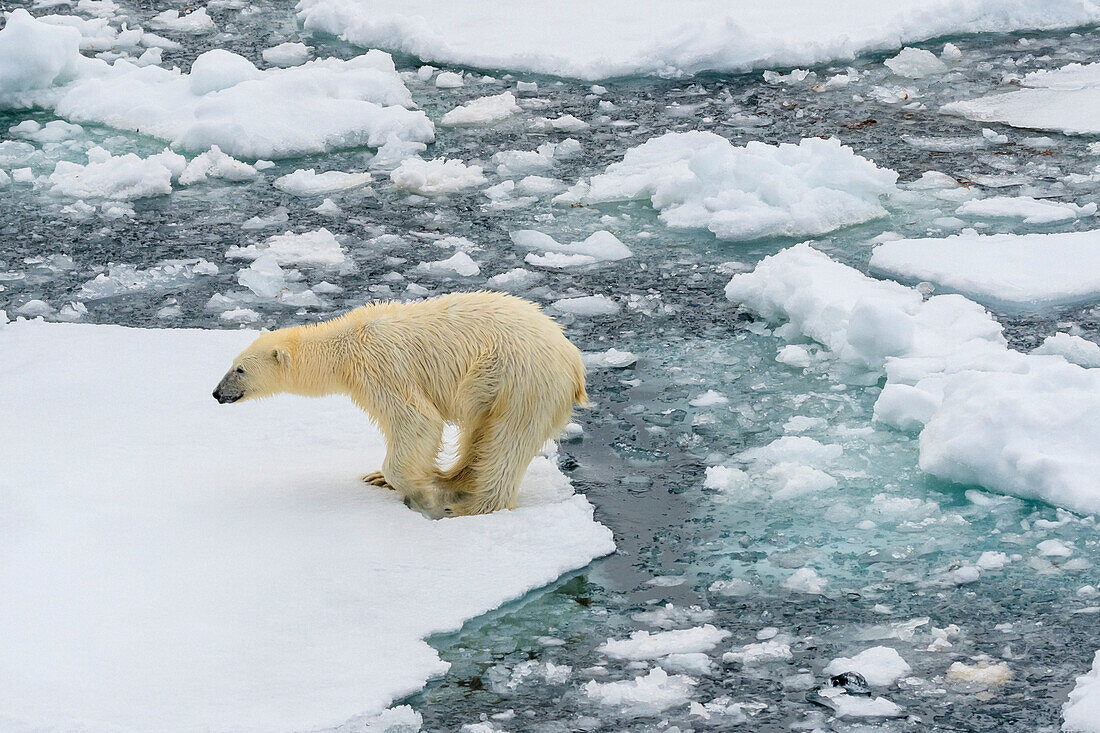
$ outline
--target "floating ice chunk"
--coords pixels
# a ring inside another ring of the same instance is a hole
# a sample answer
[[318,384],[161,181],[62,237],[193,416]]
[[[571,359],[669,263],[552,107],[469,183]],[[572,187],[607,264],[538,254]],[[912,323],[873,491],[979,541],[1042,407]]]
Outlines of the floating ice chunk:
[[483,97],[473,100],[446,113],[440,120],[440,124],[446,126],[467,126],[490,125],[504,120],[521,111],[513,94],[508,91],[498,95]]
[[783,436],[764,446],[748,449],[739,454],[738,460],[762,467],[772,466],[781,463],[797,463],[815,466],[825,465],[843,455],[843,447],[835,444],[823,444],[812,438],[804,436]]
[[15,168],[11,170],[11,179],[14,183],[31,184],[35,183],[35,177],[33,171],[30,167],[26,167],[22,168]]
[[1009,562],[1009,558],[1005,553],[996,551],[984,551],[975,563],[978,568],[985,570],[996,570],[1005,567]]
[[1070,557],[1073,553],[1073,548],[1061,540],[1055,539],[1049,539],[1038,543],[1037,547],[1040,555],[1044,557]]
[[340,171],[328,171],[320,173],[316,173],[315,169],[300,169],[278,178],[272,183],[278,189],[296,196],[312,196],[328,194],[361,186],[370,182],[372,177],[369,172],[351,173]]
[[582,687],[586,696],[601,705],[616,707],[627,715],[655,715],[669,708],[686,704],[689,700],[696,682],[693,678],[683,675],[669,675],[659,667],[653,669],[646,675],[630,680],[615,682],[601,683],[591,680]]
[[549,130],[567,132],[579,132],[587,129],[591,126],[586,122],[570,114],[566,114],[557,118],[537,118],[531,121],[531,127],[536,130]]
[[693,652],[695,653],[674,653],[656,660],[657,664],[663,669],[673,673],[702,675],[711,675],[714,670],[714,661],[705,653]]
[[740,469],[723,466],[710,466],[705,469],[705,476],[704,487],[725,491],[741,490],[747,486],[750,480],[748,474]]
[[209,178],[215,178],[233,181],[240,181],[255,178],[258,174],[256,168],[225,154],[216,146],[212,146],[210,150],[197,156],[190,161],[179,176],[179,183],[184,186],[204,181]]
[[487,283],[490,287],[513,291],[520,291],[528,289],[543,279],[544,274],[520,268],[515,268],[506,272],[490,277]]
[[764,478],[773,485],[772,498],[779,500],[794,498],[834,488],[838,485],[836,479],[823,471],[809,466],[796,463],[782,462],[771,467],[764,472]]
[[1082,206],[1067,202],[1047,201],[1025,196],[992,197],[967,201],[956,210],[957,214],[962,216],[1022,219],[1025,224],[1046,224],[1065,221],[1096,214],[1097,204],[1091,202]]
[[598,262],[596,258],[583,254],[571,254],[552,252],[544,254],[537,254],[532,252],[527,254],[524,261],[533,266],[551,269],[567,269],[594,264]]
[[895,240],[876,247],[871,259],[872,270],[913,281],[929,281],[989,304],[1016,307],[1047,307],[1093,301],[1100,298],[1100,230],[1046,234],[1005,234],[983,235],[969,232],[942,238]]
[[440,261],[420,263],[416,268],[417,272],[430,275],[449,277],[472,277],[480,274],[480,267],[464,252],[459,251],[449,258]]
[[517,193],[537,196],[561,192],[565,187],[564,183],[557,179],[540,176],[527,176],[515,184],[515,189]]
[[289,217],[286,207],[280,206],[275,209],[267,217],[254,216],[245,221],[242,225],[242,229],[249,230],[255,230],[283,224],[289,221]]
[[127,200],[171,193],[173,180],[179,177],[186,167],[186,158],[168,149],[144,159],[133,153],[113,157],[107,150],[97,146],[87,151],[88,163],[83,165],[60,160],[48,180],[51,192],[58,195],[82,199],[98,199]]
[[1100,729],[1100,652],[1096,652],[1091,670],[1087,673],[1076,678],[1075,685],[1062,709],[1063,721],[1062,730],[1074,733],[1097,733]]
[[28,120],[9,128],[9,133],[14,136],[34,141],[40,144],[65,141],[80,137],[85,133],[80,125],[73,125],[61,120],[53,120],[44,125],[32,120]]
[[745,645],[734,649],[724,654],[722,659],[726,662],[738,662],[747,666],[772,662],[790,660],[793,656],[789,644],[786,640],[775,638]]
[[568,244],[559,243],[550,236],[535,230],[519,230],[510,233],[510,237],[515,244],[526,249],[544,252],[584,255],[595,261],[616,261],[632,256],[631,250],[609,231],[598,231],[582,241],[575,241]]
[[259,297],[269,299],[277,297],[286,287],[286,275],[272,254],[262,254],[255,258],[251,265],[238,271],[238,282]]
[[783,587],[792,591],[818,595],[823,594],[828,581],[818,575],[812,568],[805,567],[797,570],[783,582]]
[[44,301],[40,299],[31,299],[15,310],[16,313],[29,318],[45,317],[54,313],[54,308]]
[[623,160],[592,178],[585,200],[592,203],[649,198],[665,224],[676,229],[707,228],[721,239],[746,240],[770,236],[813,236],[887,215],[879,198],[894,191],[897,174],[857,155],[835,139],[808,138],[797,144],[773,146],[753,141],[740,148],[712,132],[665,133],[627,152]]
[[827,675],[837,675],[846,672],[857,672],[872,686],[889,686],[901,677],[910,673],[911,668],[896,650],[890,647],[877,646],[865,650],[851,658],[841,657],[833,660],[824,668],[823,673]]
[[60,82],[67,81],[76,75],[82,59],[80,53],[81,33],[73,28],[42,23],[34,19],[26,10],[19,8],[8,14],[5,26],[0,32],[0,105],[17,93],[48,87]]
[[897,55],[885,61],[885,65],[896,75],[911,78],[920,78],[943,73],[947,68],[943,61],[930,51],[909,47],[905,47]]
[[251,309],[238,307],[222,312],[219,316],[220,319],[231,323],[254,323],[260,319],[260,314]]
[[727,404],[730,400],[726,396],[713,390],[708,390],[689,401],[689,404],[694,407],[709,407]]
[[634,365],[637,360],[636,355],[628,351],[620,351],[614,348],[611,348],[604,352],[584,354],[583,358],[586,367],[620,369]]
[[263,256],[269,256],[280,265],[309,265],[325,267],[335,267],[346,263],[346,257],[343,247],[333,234],[324,227],[313,231],[301,233],[287,232],[270,237],[261,245],[231,246],[225,255],[227,259],[255,260]]
[[818,693],[826,700],[838,718],[886,718],[901,717],[904,713],[900,706],[882,697],[874,698],[848,694],[840,688],[826,688]]
[[976,683],[988,686],[1000,686],[1010,681],[1012,674],[1010,667],[1006,662],[991,663],[987,662],[982,662],[972,665],[956,661],[949,667],[946,674],[948,678],[955,681]]
[[185,33],[202,34],[212,32],[215,27],[205,8],[200,8],[183,16],[175,9],[166,10],[150,19],[150,27]]
[[559,299],[553,302],[550,308],[560,313],[582,316],[590,316],[611,315],[619,312],[621,306],[609,297],[601,294],[582,296]]
[[810,417],[797,415],[787,420],[782,427],[785,433],[800,433],[812,430],[821,429],[827,427],[827,421],[823,418]]
[[322,203],[312,209],[312,211],[325,216],[339,216],[343,214],[343,210],[330,198],[324,198]]
[[776,361],[797,368],[804,368],[809,367],[812,363],[812,357],[806,348],[800,345],[794,344],[789,344],[780,348],[776,357]]
[[1030,353],[1038,355],[1058,355],[1070,362],[1086,368],[1100,368],[1100,345],[1077,336],[1063,333],[1059,333],[1046,338],[1042,344]]
[[453,193],[479,186],[487,181],[480,166],[474,165],[468,166],[457,160],[438,159],[426,161],[418,158],[407,158],[389,174],[397,188],[424,195],[436,195]]
[[81,286],[79,296],[85,300],[96,300],[130,294],[152,291],[175,290],[186,286],[198,277],[216,275],[219,271],[218,266],[203,259],[168,260],[148,269],[142,270],[136,266],[124,264],[111,265],[106,273],[101,273]]
[[264,61],[270,65],[284,68],[301,65],[309,59],[310,48],[301,42],[285,42],[263,50],[261,55]]
[[461,73],[445,71],[437,75],[434,82],[436,87],[443,89],[458,88],[464,86],[463,77]]
[[634,660],[646,660],[657,659],[672,654],[687,654],[708,652],[724,639],[729,636],[729,632],[707,624],[694,628],[663,631],[651,633],[643,630],[633,632],[628,639],[609,640],[600,646],[597,651],[615,659]]

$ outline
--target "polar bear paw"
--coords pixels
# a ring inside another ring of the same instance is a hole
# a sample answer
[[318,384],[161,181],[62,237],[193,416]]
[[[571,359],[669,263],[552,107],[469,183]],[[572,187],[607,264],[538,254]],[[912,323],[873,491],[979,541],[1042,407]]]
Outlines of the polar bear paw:
[[391,490],[395,490],[393,486],[388,483],[381,471],[375,471],[362,476],[362,481],[373,486]]

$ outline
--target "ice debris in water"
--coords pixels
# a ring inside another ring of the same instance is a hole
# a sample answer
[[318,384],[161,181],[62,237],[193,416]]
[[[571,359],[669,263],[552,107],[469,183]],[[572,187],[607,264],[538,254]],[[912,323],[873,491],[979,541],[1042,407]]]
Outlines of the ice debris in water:
[[1092,216],[1097,213],[1097,205],[1094,201],[1081,206],[1071,203],[1036,199],[1029,196],[996,196],[966,201],[956,211],[956,215],[983,218],[1019,218],[1026,224],[1048,224],[1072,220],[1078,218]]
[[909,47],[905,47],[897,55],[885,61],[885,65],[896,75],[911,78],[920,78],[941,73],[947,70],[946,64],[930,51]]
[[1030,353],[1041,355],[1058,355],[1070,362],[1086,368],[1100,368],[1100,344],[1085,339],[1079,336],[1063,333],[1058,333],[1044,339],[1043,343]]
[[627,351],[622,351],[612,348],[604,352],[591,353],[582,355],[585,365],[591,368],[600,368],[621,369],[631,366],[636,363],[637,357],[634,353]]
[[416,267],[416,271],[424,274],[445,277],[472,277],[480,274],[480,268],[467,253],[459,251],[447,259],[431,262],[422,262]]
[[835,139],[806,138],[798,144],[771,145],[753,141],[740,148],[712,132],[666,133],[627,151],[622,160],[592,178],[583,199],[591,203],[649,199],[665,224],[674,229],[707,228],[721,239],[748,240],[770,236],[789,237],[814,236],[887,215],[879,198],[895,191],[896,173],[859,156]]
[[135,293],[164,290],[172,290],[184,287],[199,277],[217,275],[219,271],[218,265],[200,258],[196,259],[168,260],[148,269],[143,270],[134,265],[124,264],[112,264],[106,273],[101,273],[81,286],[78,296],[86,300],[97,300]]
[[271,65],[281,67],[288,67],[300,65],[308,60],[310,53],[309,47],[299,42],[285,42],[263,50],[261,55],[264,61]]

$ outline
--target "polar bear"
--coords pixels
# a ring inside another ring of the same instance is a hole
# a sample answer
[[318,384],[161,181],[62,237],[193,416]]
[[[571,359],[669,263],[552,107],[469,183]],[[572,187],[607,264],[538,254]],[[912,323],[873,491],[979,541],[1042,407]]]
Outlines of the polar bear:
[[[408,503],[433,518],[486,513],[514,507],[519,483],[533,457],[546,441],[556,436],[569,420],[574,405],[586,405],[585,371],[579,350],[563,335],[562,328],[531,302],[505,294],[482,291],[447,295],[411,303],[385,302],[363,306],[333,320],[263,333],[235,361],[212,394],[222,404],[286,393],[313,396],[344,393],[373,418],[386,438],[388,451],[380,471],[363,476],[365,482],[401,492]],[[445,423],[457,424],[460,431],[457,463],[443,471],[437,463]]]

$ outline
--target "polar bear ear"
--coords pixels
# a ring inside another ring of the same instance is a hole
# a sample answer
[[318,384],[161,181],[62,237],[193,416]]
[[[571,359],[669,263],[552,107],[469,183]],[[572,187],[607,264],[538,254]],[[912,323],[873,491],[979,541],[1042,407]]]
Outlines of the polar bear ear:
[[290,360],[289,353],[284,349],[280,348],[276,348],[271,351],[271,356],[275,363],[284,366],[288,364]]

